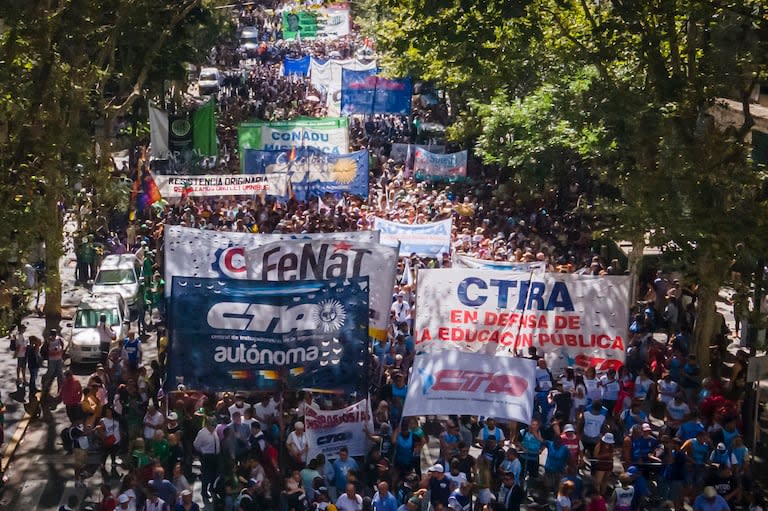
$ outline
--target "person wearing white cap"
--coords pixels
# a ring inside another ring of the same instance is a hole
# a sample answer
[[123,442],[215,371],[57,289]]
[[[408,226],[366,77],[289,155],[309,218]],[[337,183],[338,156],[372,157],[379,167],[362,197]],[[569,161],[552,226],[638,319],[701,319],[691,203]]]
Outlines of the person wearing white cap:
[[200,507],[197,503],[193,502],[193,495],[191,490],[185,489],[180,494],[181,500],[179,504],[175,506],[175,511],[200,511]]
[[582,462],[582,453],[584,448],[580,438],[576,432],[575,427],[571,424],[566,424],[561,435],[560,435],[562,442],[568,449],[570,454],[569,463],[571,465],[577,467],[581,466]]
[[452,490],[450,480],[445,477],[445,472],[443,464],[437,463],[428,468],[426,473],[422,479],[420,486],[429,490],[430,496],[430,502],[433,508],[440,504],[443,508],[447,508],[450,495]]
[[305,431],[305,426],[303,422],[297,421],[294,425],[294,430],[287,437],[286,443],[289,453],[294,465],[299,468],[303,468],[307,461],[307,457],[309,449],[309,443]]
[[118,505],[117,509],[125,511],[131,511],[131,498],[126,494],[124,493],[119,495],[117,502]]
[[714,464],[722,468],[723,466],[730,467],[731,465],[731,456],[723,442],[719,442],[716,447],[710,454],[710,463]]
[[607,489],[608,480],[607,476],[613,469],[614,453],[615,441],[613,433],[608,432],[603,434],[596,446],[594,452],[594,458],[591,462],[595,484],[600,494],[605,494]]

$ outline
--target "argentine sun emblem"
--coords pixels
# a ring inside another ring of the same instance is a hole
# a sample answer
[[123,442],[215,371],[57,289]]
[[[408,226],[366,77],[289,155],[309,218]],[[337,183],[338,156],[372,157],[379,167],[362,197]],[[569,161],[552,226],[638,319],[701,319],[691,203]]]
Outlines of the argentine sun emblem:
[[342,304],[338,300],[331,299],[322,301],[318,304],[315,310],[315,322],[323,332],[331,332],[338,331],[345,323],[346,313]]

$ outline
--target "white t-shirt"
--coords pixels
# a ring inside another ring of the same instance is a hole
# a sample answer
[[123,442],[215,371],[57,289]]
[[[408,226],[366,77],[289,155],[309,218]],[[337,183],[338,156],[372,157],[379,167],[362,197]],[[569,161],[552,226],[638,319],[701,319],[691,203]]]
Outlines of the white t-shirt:
[[120,432],[120,424],[115,420],[104,417],[100,420],[104,426],[105,430],[105,436],[108,437],[112,435],[116,438],[115,444],[119,443],[121,439]]
[[336,506],[339,511],[362,511],[362,506],[363,500],[360,495],[355,494],[354,499],[350,499],[346,493],[345,493],[337,498]]
[[397,322],[407,322],[410,316],[410,305],[404,299],[402,302],[396,301],[392,304],[391,309],[395,314],[395,318]]
[[606,419],[602,414],[593,414],[589,409],[583,413],[584,426],[583,430],[584,436],[591,438],[595,438],[600,437],[601,429]]
[[278,404],[273,400],[275,399],[270,399],[266,406],[260,402],[254,405],[253,410],[253,416],[261,422],[267,421],[277,416]]
[[670,401],[672,402],[667,403],[667,412],[671,419],[679,421],[683,420],[690,412],[690,409],[687,403],[683,402],[676,404],[674,400]]
[[29,346],[29,341],[22,332],[18,332],[15,334],[16,350],[15,354],[16,358],[25,358],[26,356],[27,347]]
[[602,395],[601,389],[599,385],[599,381],[597,378],[591,379],[585,377],[583,380],[586,390],[586,397],[592,401],[601,399]]
[[155,430],[159,428],[163,424],[164,420],[163,415],[160,411],[156,410],[154,414],[150,415],[151,414],[147,413],[144,418],[145,424],[143,434],[144,432],[144,438],[150,440],[154,439]]
[[619,382],[615,379],[610,381],[606,375],[601,378],[602,392],[602,401],[617,401],[620,390],[620,386]]
[[673,397],[676,392],[678,388],[678,384],[673,381],[667,381],[663,379],[658,382],[659,394],[660,392],[659,400],[663,403],[668,405],[673,399]]
[[552,387],[552,382],[550,373],[545,369],[536,366],[535,370],[536,388],[541,391],[549,391]]

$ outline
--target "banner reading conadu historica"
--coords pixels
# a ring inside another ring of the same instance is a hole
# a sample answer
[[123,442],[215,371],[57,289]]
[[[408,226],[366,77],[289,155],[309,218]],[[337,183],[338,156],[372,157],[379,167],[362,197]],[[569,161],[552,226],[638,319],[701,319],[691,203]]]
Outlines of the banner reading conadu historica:
[[374,229],[381,231],[381,243],[393,247],[399,246],[401,256],[409,256],[414,253],[420,256],[436,258],[441,258],[443,253],[450,253],[451,228],[452,220],[450,219],[437,222],[422,224],[407,224],[395,222],[376,217],[374,223]]
[[534,372],[536,364],[533,360],[515,357],[501,357],[478,353],[464,353],[457,351],[445,351],[436,353],[417,355],[414,361],[402,416],[441,415],[481,415],[513,420],[529,425],[532,417],[534,396]]
[[252,280],[265,281],[287,281],[326,280],[340,278],[370,277],[370,301],[369,330],[372,337],[379,339],[386,337],[392,301],[392,290],[395,280],[398,253],[398,249],[376,243],[325,240],[323,241],[282,241],[264,245],[246,251],[247,277]]
[[614,367],[624,362],[629,310],[629,276],[585,276],[572,274],[463,269],[419,270],[415,324],[416,351],[433,352],[452,350],[499,355],[511,355],[533,346],[548,359],[552,365]]
[[335,154],[348,154],[349,147],[348,118],[315,118],[301,117],[288,121],[258,121],[243,123],[238,128],[239,151],[242,156],[247,149],[266,150],[290,150],[294,148],[310,147],[326,153]]
[[319,454],[324,454],[327,459],[333,459],[338,457],[339,450],[343,447],[347,447],[350,456],[364,456],[368,453],[365,426],[367,425],[369,431],[373,431],[373,424],[369,401],[363,400],[343,409],[327,411],[319,409],[313,406],[307,408],[304,419],[309,447],[308,458],[313,459]]
[[414,159],[414,167],[416,179],[458,179],[466,177],[467,169],[467,159],[468,153],[466,150],[454,153],[446,154],[435,154],[421,148],[416,148]]
[[243,169],[246,174],[267,174],[282,173],[290,177],[293,192],[298,200],[306,200],[311,197],[331,193],[335,194],[350,193],[364,198],[368,196],[369,160],[367,149],[341,155],[332,155],[308,148],[302,148],[294,151],[271,151],[247,150],[243,156],[244,162]]
[[173,387],[182,383],[188,388],[204,391],[243,390],[259,389],[274,390],[284,387],[294,390],[306,388],[351,392],[364,390],[368,344],[368,278],[344,279],[322,282],[263,282],[175,277],[172,282],[171,329],[168,382]]
[[[165,282],[170,283],[175,276],[212,278],[219,279],[247,279],[247,271],[245,263],[245,251],[262,245],[279,241],[294,240],[339,240],[351,242],[379,242],[379,231],[364,231],[328,233],[280,234],[259,234],[206,230],[177,226],[168,226],[164,233],[165,259]],[[171,286],[166,284],[165,289],[167,298],[171,293]]]
[[284,174],[274,174],[270,175],[158,175],[154,178],[163,198],[179,198],[187,195],[195,197],[210,196],[250,196],[262,194],[283,197],[288,196],[288,177]]

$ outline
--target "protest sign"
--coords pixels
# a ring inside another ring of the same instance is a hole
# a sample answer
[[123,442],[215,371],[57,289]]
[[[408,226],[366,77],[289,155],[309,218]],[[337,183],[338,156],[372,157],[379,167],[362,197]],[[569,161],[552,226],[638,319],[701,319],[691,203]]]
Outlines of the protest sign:
[[[534,346],[554,366],[597,366],[600,370],[621,365],[625,358],[629,310],[629,276],[585,276],[572,274],[459,269],[420,270],[418,277],[417,304],[415,320],[415,342],[418,351],[431,352],[450,350],[501,355],[512,355]],[[430,304],[422,308],[418,304]]]
[[288,193],[288,176],[283,174],[259,175],[217,175],[156,175],[155,180],[162,196],[167,199],[189,196],[198,197],[225,196],[256,196],[262,194],[273,196],[285,197]]
[[363,150],[341,155],[326,154],[309,148],[302,148],[294,151],[268,151],[246,150],[244,157],[244,173],[249,174],[264,174],[283,173],[289,176],[293,192],[298,200],[306,200],[311,197],[330,193],[334,194],[349,193],[362,197],[367,197],[368,193],[369,164],[368,151]]
[[326,241],[283,241],[260,246],[246,251],[247,277],[252,280],[267,281],[289,281],[324,280],[337,278],[366,276],[370,278],[371,288],[369,301],[370,307],[370,335],[376,339],[384,338],[389,324],[390,311],[398,256],[397,249],[377,243]]
[[373,431],[372,415],[370,411],[370,403],[366,400],[362,400],[348,407],[338,410],[321,410],[314,406],[307,407],[304,418],[307,438],[309,446],[308,458],[313,459],[319,454],[324,454],[327,459],[334,459],[338,457],[339,451],[342,447],[347,447],[350,456],[364,456],[368,454],[367,445],[366,426],[369,431]]
[[415,175],[417,179],[431,179],[435,180],[444,179],[458,179],[466,177],[467,169],[467,156],[468,154],[466,150],[454,153],[446,154],[435,154],[421,148],[415,148],[414,165]]
[[259,389],[266,390],[314,388],[332,391],[360,392],[365,389],[366,362],[368,358],[368,278],[360,278],[315,282],[264,282],[174,277],[172,284],[168,380],[173,388],[180,383],[188,388],[206,392]]
[[[213,278],[222,280],[233,279],[246,279],[245,251],[262,245],[279,241],[294,240],[342,240],[350,242],[379,242],[379,233],[375,231],[365,231],[326,233],[261,234],[208,230],[178,226],[167,226],[164,233],[165,243],[165,279],[168,283],[176,276]],[[165,285],[166,297],[170,296],[171,286]]]
[[414,253],[420,256],[436,258],[441,258],[443,253],[450,253],[451,227],[452,222],[450,219],[433,223],[421,224],[407,224],[389,221],[381,218],[375,218],[374,229],[381,231],[381,243],[386,245],[395,247],[399,244],[401,256],[409,256]]
[[501,357],[479,353],[462,353],[455,350],[417,355],[412,370],[402,416],[445,415],[474,415],[507,419],[530,424],[533,412],[535,371],[536,364],[533,360],[513,357]]

